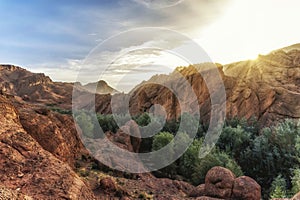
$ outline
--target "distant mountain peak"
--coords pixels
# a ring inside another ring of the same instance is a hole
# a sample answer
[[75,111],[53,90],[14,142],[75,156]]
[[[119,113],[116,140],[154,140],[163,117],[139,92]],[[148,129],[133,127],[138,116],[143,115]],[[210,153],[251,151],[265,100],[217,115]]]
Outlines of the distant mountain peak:
[[115,94],[120,92],[110,86],[109,87],[108,83],[103,80],[100,80],[96,82],[89,83],[83,86],[83,88],[93,93],[102,94]]

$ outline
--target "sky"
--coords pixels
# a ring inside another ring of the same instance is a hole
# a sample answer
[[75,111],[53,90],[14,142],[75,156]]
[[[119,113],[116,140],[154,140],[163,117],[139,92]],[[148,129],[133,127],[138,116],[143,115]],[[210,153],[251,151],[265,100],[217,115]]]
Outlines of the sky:
[[[273,50],[294,44],[299,43],[300,29],[298,22],[300,18],[300,0],[113,0],[91,0],[87,1],[75,0],[54,1],[50,0],[0,0],[0,63],[16,64],[34,72],[42,72],[48,75],[55,81],[66,81],[70,82],[79,81],[85,83],[103,79],[116,88],[122,91],[128,91],[135,85],[157,73],[170,73],[175,67],[210,61],[224,64],[247,59],[254,59],[260,54],[266,54]],[[195,54],[190,47],[190,43],[195,43],[205,51],[196,53],[198,59],[189,60],[179,54],[189,48],[190,54]]]

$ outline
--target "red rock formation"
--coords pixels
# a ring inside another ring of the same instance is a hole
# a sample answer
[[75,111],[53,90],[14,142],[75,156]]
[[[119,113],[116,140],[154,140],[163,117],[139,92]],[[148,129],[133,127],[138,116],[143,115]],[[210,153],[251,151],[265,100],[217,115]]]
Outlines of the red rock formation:
[[205,193],[207,196],[221,198],[226,199],[230,198],[232,194],[232,190],[235,178],[235,175],[229,170],[225,168],[221,167],[214,167],[210,170],[209,170],[205,178]]
[[87,151],[83,145],[78,135],[72,116],[64,115],[51,111],[46,108],[40,108],[36,106],[21,104],[23,105],[18,105],[18,112],[20,117],[20,121],[25,130],[40,144],[43,148],[51,153],[61,160],[68,163],[70,166],[74,167],[74,164],[77,158],[79,158],[83,155],[88,155]]
[[189,195],[189,197],[196,197],[205,196],[205,184],[202,184],[194,188]]
[[200,185],[192,190],[189,196],[192,197],[199,197],[196,199],[209,199],[218,198],[222,199],[243,200],[261,200],[261,187],[256,181],[249,177],[243,176],[236,178],[234,174],[229,170],[225,168],[216,166],[209,170],[205,178],[205,185]]
[[232,197],[233,199],[250,200],[260,200],[261,198],[261,188],[259,184],[256,181],[249,177],[243,176],[240,177],[235,179],[233,188]]
[[112,179],[107,177],[108,178],[104,178],[100,180],[100,188],[106,192],[108,193],[112,193],[116,191],[116,189],[117,189],[115,184],[113,180]]
[[[287,51],[279,50],[271,53],[265,56],[260,56],[257,60],[251,61],[244,61],[222,66],[218,65],[220,74],[224,82],[227,98],[226,106],[227,108],[227,118],[231,118],[236,116],[248,118],[255,117],[263,124],[268,124],[286,118],[300,118],[300,104],[298,100],[300,96],[300,63],[299,65],[300,50]],[[172,88],[183,93],[185,97],[184,107],[190,106],[193,112],[193,106],[198,104],[200,107],[201,119],[207,122],[209,120],[210,108],[210,95],[219,95],[216,93],[209,94],[205,82],[196,69],[200,69],[206,66],[207,64],[191,66],[185,68],[180,68],[179,71],[186,79],[189,83],[197,97],[198,101],[194,102],[190,102],[189,94],[186,87],[183,83],[185,80],[179,78],[173,73],[168,76],[164,75],[155,76],[138,87],[131,94],[131,103],[130,105],[132,113],[138,113],[149,110],[152,105],[159,104],[165,108],[168,119],[179,117],[181,110],[176,96],[167,88],[162,86],[163,83],[167,84]],[[211,91],[217,91],[217,85]]]
[[50,153],[44,150],[23,128],[19,121],[19,117],[14,106],[7,101],[4,97],[0,96],[0,119],[1,123],[0,130],[0,181],[7,189],[20,191],[20,193],[33,197],[35,199],[94,199],[94,195],[81,179],[75,174],[69,166],[56,158]]

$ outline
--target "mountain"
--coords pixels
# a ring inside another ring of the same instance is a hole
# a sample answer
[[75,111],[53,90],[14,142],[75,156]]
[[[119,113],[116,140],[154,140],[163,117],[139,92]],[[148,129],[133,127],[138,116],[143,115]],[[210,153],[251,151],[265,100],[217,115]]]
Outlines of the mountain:
[[[196,111],[198,104],[201,115],[202,122],[209,122],[211,106],[210,96],[217,97],[226,107],[227,118],[242,117],[249,119],[255,116],[263,127],[275,123],[287,118],[300,119],[300,51],[296,45],[286,48],[276,50],[267,55],[260,55],[258,59],[238,62],[226,65],[216,64],[218,73],[224,83],[227,102],[223,102],[219,93],[220,85],[212,84],[211,94],[204,80],[197,70],[201,70],[213,84],[216,77],[211,67],[212,63],[207,63],[178,68],[168,75],[157,75],[135,87],[129,94],[119,93],[102,81],[82,86],[80,83],[71,83],[55,82],[43,73],[32,73],[20,67],[9,65],[0,65],[0,177],[0,199],[5,194],[8,199],[109,199],[117,198],[126,199],[138,199],[149,195],[155,199],[190,199],[189,195],[196,191],[198,199],[209,199],[209,197],[198,197],[203,195],[203,188],[208,187],[201,185],[195,187],[183,181],[156,178],[151,173],[139,174],[131,174],[109,169],[97,161],[89,153],[81,142],[80,137],[82,133],[81,129],[75,125],[72,115],[68,115],[72,106],[72,96],[79,103],[79,107],[87,110],[94,109],[99,113],[107,114],[111,112],[111,98],[121,99],[113,106],[122,108],[124,99],[130,99],[129,104],[130,110],[133,115],[148,111],[157,103],[163,106],[168,119],[179,118],[183,108]],[[254,187],[259,191],[259,186],[251,179],[243,177],[237,178],[230,172],[226,172],[228,176],[221,177],[217,174],[223,174],[224,169],[217,169],[208,178],[208,184],[213,189],[210,195],[215,196],[216,192],[214,183],[231,181],[226,191],[233,192],[232,184],[239,181],[250,192]],[[141,140],[135,140],[120,129],[115,133],[107,132],[107,138],[119,147],[129,151],[138,152],[141,145]],[[120,169],[125,168],[115,160],[121,160],[125,163],[131,158],[113,154],[108,160]],[[92,94],[90,88],[95,87],[97,83],[98,89],[102,87],[105,94]],[[133,130],[130,123],[125,125],[125,130]],[[97,156],[107,155],[101,151],[97,151]],[[95,105],[91,104],[87,99],[95,99]],[[102,151],[108,150],[105,142]],[[243,188],[237,193],[246,194]],[[191,98],[191,93],[195,93],[195,99]],[[183,103],[179,105],[178,95]],[[245,184],[244,180],[250,181]]]
[[[274,51],[267,55],[261,55],[255,60],[250,60],[238,62],[226,65],[217,65],[226,90],[226,115],[228,119],[235,117],[250,119],[252,117],[256,117],[260,123],[266,125],[275,123],[285,118],[300,119],[300,50],[296,48],[287,48],[291,50],[284,48],[279,50]],[[210,96],[213,95],[218,95],[218,85],[211,89],[212,94],[210,94],[203,78],[197,71],[200,70],[207,74],[208,78],[214,80],[213,74],[210,75],[209,63],[196,65],[178,69],[169,75],[157,75],[142,84],[130,93],[131,97],[130,106],[131,112],[136,114],[150,109],[153,104],[160,104],[165,108],[168,119],[176,118],[180,116],[181,110],[177,97],[167,88],[161,85],[166,84],[172,89],[180,92],[183,97],[183,106],[195,112],[196,104],[200,106],[201,119],[207,123],[210,118],[210,111],[211,107]],[[189,91],[190,86],[198,99],[191,102]],[[178,78],[177,70],[184,78]],[[183,84],[187,79],[188,85]]]
[[[226,92],[226,114],[227,118],[232,118],[236,117],[249,119],[253,117],[257,118],[261,124],[268,124],[275,123],[285,118],[300,118],[300,107],[299,103],[300,83],[300,53],[299,44],[273,51],[267,55],[261,55],[255,60],[249,60],[233,63],[226,65],[217,64],[219,73],[223,81]],[[192,66],[177,68],[174,72],[168,75],[156,75],[147,81],[145,81],[137,86],[128,94],[119,93],[103,81],[92,83],[86,85],[76,84],[75,90],[79,91],[74,99],[81,102],[80,108],[88,109],[93,109],[94,105],[85,100],[93,98],[91,89],[97,87],[97,94],[95,94],[95,107],[97,112],[104,114],[111,113],[111,95],[121,100],[114,105],[116,108],[124,106],[121,99],[130,98],[130,110],[133,115],[147,111],[155,104],[160,104],[165,108],[168,119],[177,118],[180,116],[181,110],[177,96],[171,90],[175,90],[180,91],[182,98],[183,106],[195,112],[197,105],[200,109],[201,119],[204,123],[209,121],[211,108],[210,95],[219,95],[215,92],[210,94],[203,77],[198,72],[199,69],[206,73],[210,80],[214,80],[214,74],[212,74],[210,69],[211,63],[205,63]],[[18,96],[29,102],[37,102],[45,104],[52,104],[65,109],[71,109],[73,83],[68,83],[54,82],[47,76],[43,74],[35,74],[19,67],[8,65],[2,65],[0,68],[0,76],[2,92]],[[191,102],[189,89],[192,88],[197,98]],[[218,91],[218,84],[210,90],[213,91]],[[169,85],[171,89],[161,86],[164,84]],[[183,79],[178,77],[178,73],[185,78]],[[186,79],[189,84],[184,84]]]
[[114,94],[119,93],[119,92],[107,84],[105,81],[101,80],[100,81],[92,83],[88,83],[82,87],[89,91],[93,93],[102,94]]
[[96,84],[97,84],[97,94],[105,94],[115,93],[119,92],[112,88],[104,81],[100,81],[97,83],[92,83],[83,86],[79,83],[55,82],[50,79],[50,77],[42,73],[33,73],[27,70],[17,66],[11,65],[0,65],[0,92],[3,94],[8,94],[20,98],[26,102],[47,104],[48,105],[56,105],[62,108],[67,109],[71,109],[71,106],[73,89],[77,91],[83,98],[87,95],[91,94],[91,90],[96,88]]

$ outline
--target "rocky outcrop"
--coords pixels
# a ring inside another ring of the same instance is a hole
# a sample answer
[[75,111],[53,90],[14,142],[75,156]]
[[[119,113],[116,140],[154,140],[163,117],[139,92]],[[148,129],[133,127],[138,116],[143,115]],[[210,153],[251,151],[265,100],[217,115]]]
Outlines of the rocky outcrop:
[[229,199],[232,195],[232,190],[234,183],[235,179],[235,175],[229,170],[225,168],[221,167],[214,167],[210,170],[209,170],[205,178],[205,193],[207,196],[220,198],[225,199]]
[[72,170],[68,165],[56,158],[50,153],[44,150],[23,128],[19,121],[19,117],[15,108],[7,99],[0,95],[0,119],[1,123],[0,130],[0,182],[9,190],[17,191],[22,194],[27,195],[35,199],[94,199],[94,195],[86,185]]
[[32,200],[34,199],[26,195],[21,194],[20,192],[11,190],[6,188],[6,187],[0,185],[0,199],[3,200],[21,200],[19,199],[26,200]]
[[204,196],[206,194],[205,191],[205,184],[202,184],[198,186],[193,189],[189,195],[189,197],[197,197]]
[[[300,104],[298,100],[300,97],[300,49],[293,49],[288,51],[282,50],[278,50],[264,56],[260,56],[257,60],[244,61],[222,66],[223,65],[217,65],[225,87],[227,97],[226,102],[227,118],[239,117],[248,119],[255,116],[263,125],[267,125],[285,118],[300,118]],[[162,105],[166,111],[168,119],[174,118],[178,118],[182,109],[179,105],[178,99],[179,95],[170,90],[179,91],[183,97],[183,107],[188,107],[192,113],[196,108],[195,104],[200,106],[201,119],[207,122],[210,118],[210,95],[218,95],[218,84],[211,88],[212,94],[209,94],[205,81],[197,71],[201,69],[203,73],[207,73],[208,79],[214,79],[213,75],[210,76],[208,66],[212,64],[201,64],[177,69],[177,73],[174,72],[168,76],[164,75],[154,76],[149,80],[138,86],[130,93],[131,97],[130,105],[131,113],[140,113],[149,110],[153,105],[158,104]],[[188,90],[191,87],[197,97],[197,101],[191,101]],[[178,72],[186,79],[178,78]],[[188,85],[183,84],[187,79]],[[163,86],[168,84],[169,88]]]
[[88,152],[84,147],[80,139],[75,126],[72,116],[68,115],[63,115],[49,110],[49,109],[42,107],[22,104],[17,107],[20,118],[20,121],[23,127],[43,148],[51,153],[59,159],[67,163],[74,168],[74,166],[76,159],[80,158],[85,154],[87,158]]
[[259,184],[256,181],[249,177],[243,176],[235,179],[232,194],[232,198],[235,199],[251,200],[256,199],[260,199],[261,197],[261,188]]
[[107,193],[111,193],[115,192],[117,188],[116,189],[116,184],[114,182],[111,178],[106,177],[106,178],[101,179],[100,182],[100,188],[106,192]]
[[[25,102],[41,103],[49,105],[53,105],[70,110],[71,108],[73,89],[74,89],[84,98],[92,93],[95,93],[95,91],[90,91],[93,86],[97,85],[98,96],[103,96],[99,94],[117,93],[117,91],[109,86],[108,86],[106,82],[102,81],[84,86],[83,87],[80,83],[54,82],[49,77],[42,73],[33,73],[22,68],[17,66],[11,65],[0,65],[0,92],[6,94],[17,96],[22,98]],[[103,102],[101,99],[99,102]]]
[[225,168],[216,166],[209,170],[205,178],[205,185],[200,185],[192,190],[189,196],[192,197],[197,197],[197,199],[213,199],[215,198],[220,199],[243,200],[261,200],[261,187],[256,181],[249,177],[243,176],[236,178],[234,174],[229,170]]

